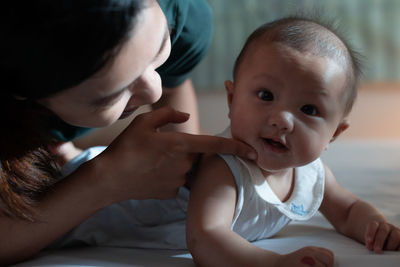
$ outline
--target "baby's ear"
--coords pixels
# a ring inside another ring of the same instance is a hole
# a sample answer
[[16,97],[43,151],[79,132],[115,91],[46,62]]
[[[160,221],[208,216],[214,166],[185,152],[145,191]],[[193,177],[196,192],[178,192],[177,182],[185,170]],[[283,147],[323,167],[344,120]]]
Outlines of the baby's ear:
[[225,83],[224,83],[227,94],[227,99],[229,110],[228,117],[231,118],[231,105],[233,100],[234,88],[234,83],[232,81],[228,80],[226,80]]
[[230,106],[232,102],[233,97],[234,85],[232,81],[228,80],[227,79],[224,83],[227,94],[227,99],[229,107],[230,107]]
[[348,129],[350,125],[348,120],[347,119],[343,119],[338,126],[331,140],[329,141],[332,142],[342,133],[347,129]]

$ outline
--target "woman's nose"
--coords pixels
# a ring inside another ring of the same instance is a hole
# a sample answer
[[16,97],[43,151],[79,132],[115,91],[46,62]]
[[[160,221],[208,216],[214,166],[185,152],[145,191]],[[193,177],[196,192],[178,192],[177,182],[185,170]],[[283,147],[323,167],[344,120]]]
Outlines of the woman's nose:
[[152,104],[158,101],[162,94],[162,90],[161,79],[158,73],[153,69],[151,70],[146,70],[134,83],[130,89],[132,96],[132,101],[135,105],[140,106],[138,105]]

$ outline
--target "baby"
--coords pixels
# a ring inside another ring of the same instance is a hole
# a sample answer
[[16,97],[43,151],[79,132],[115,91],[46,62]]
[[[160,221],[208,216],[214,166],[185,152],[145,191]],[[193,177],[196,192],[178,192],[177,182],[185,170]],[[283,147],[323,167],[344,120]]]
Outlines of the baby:
[[[254,162],[227,155],[207,155],[201,160],[194,177],[188,180],[188,187],[180,187],[177,198],[168,200],[130,200],[115,204],[99,211],[50,246],[56,248],[81,244],[104,246],[179,249],[188,247],[197,265],[206,266],[289,266],[323,265],[332,266],[334,257],[331,251],[318,247],[306,247],[285,256],[256,247],[249,242],[273,236],[292,220],[307,220],[320,210],[338,231],[365,244],[370,251],[398,250],[400,245],[400,230],[392,225],[374,208],[340,186],[328,168],[324,166],[319,157],[329,144],[348,128],[347,116],[356,97],[356,87],[359,76],[359,64],[349,46],[329,28],[311,20],[298,18],[286,18],[262,26],[250,36],[235,64],[233,81],[226,82],[231,125],[224,134],[242,141],[252,146],[258,152],[258,159]],[[105,147],[96,147],[84,152],[64,166],[63,172],[65,176],[78,166],[103,151]]]
[[195,177],[190,184],[190,198],[187,217],[187,244],[196,264],[203,266],[333,266],[333,252],[320,247],[305,247],[289,254],[282,255],[256,247],[249,242],[273,236],[292,220],[308,220],[319,210],[339,232],[365,244],[368,249],[378,253],[384,250],[398,250],[400,245],[400,229],[392,225],[373,207],[339,185],[328,167],[323,164],[319,158],[321,154],[349,125],[346,119],[356,97],[356,87],[360,72],[356,56],[345,41],[329,27],[312,20],[294,17],[282,19],[263,25],[250,35],[236,62],[234,69],[234,80],[225,83],[229,108],[230,127],[224,132],[224,136],[240,140],[252,146],[258,152],[258,159],[253,162],[229,155],[207,155],[203,157]]

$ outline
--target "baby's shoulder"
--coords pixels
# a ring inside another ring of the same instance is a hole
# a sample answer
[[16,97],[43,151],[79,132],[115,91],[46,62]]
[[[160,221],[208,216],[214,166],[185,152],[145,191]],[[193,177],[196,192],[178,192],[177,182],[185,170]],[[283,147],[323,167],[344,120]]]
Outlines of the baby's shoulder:
[[200,160],[199,165],[199,169],[201,170],[205,170],[209,169],[212,171],[225,172],[230,172],[229,167],[224,159],[221,155],[217,154],[204,154]]
[[197,164],[196,170],[194,175],[194,179],[200,179],[204,181],[209,179],[211,180],[228,181],[231,183],[233,180],[233,175],[231,170],[229,166],[225,160],[221,156],[217,154],[203,154]]

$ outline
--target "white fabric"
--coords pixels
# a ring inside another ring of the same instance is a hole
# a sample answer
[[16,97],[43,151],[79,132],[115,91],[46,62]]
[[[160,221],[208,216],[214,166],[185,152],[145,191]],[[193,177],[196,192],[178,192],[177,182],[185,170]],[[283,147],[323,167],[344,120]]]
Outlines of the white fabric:
[[[393,224],[400,227],[400,141],[362,140],[338,141],[332,144],[322,158],[326,164],[330,167],[340,184],[378,208],[387,218]],[[376,254],[368,251],[363,244],[357,242],[336,232],[326,219],[318,213],[308,221],[292,222],[272,238],[260,240],[252,243],[256,246],[279,253],[288,253],[299,249],[305,246],[320,246],[330,249],[335,255],[335,267],[396,267],[400,266],[400,252],[394,252],[386,251],[382,254]],[[99,247],[65,249],[49,251],[44,251],[34,258],[22,263],[15,265],[15,267],[30,267],[34,266],[41,267],[91,266],[110,267],[151,267],[155,266],[172,267],[194,267],[189,253],[185,250],[166,250]]]
[[223,155],[222,157],[230,168],[233,174],[237,187],[238,196],[236,206],[235,216],[232,225],[231,229],[248,240],[253,241],[270,237],[274,235],[284,227],[292,220],[309,220],[317,211],[322,201],[324,188],[324,168],[320,159],[318,159],[307,165],[295,169],[294,186],[293,191],[288,200],[283,203],[272,190],[260,170],[254,163],[229,155]]
[[[101,210],[50,245],[49,248],[69,247],[83,244],[101,246],[141,248],[168,249],[186,249],[186,232],[185,227],[187,206],[189,199],[189,190],[182,186],[176,198],[169,200],[130,200],[114,204]],[[221,155],[231,169],[237,185],[238,199],[236,206],[235,216],[231,228],[247,240],[253,241],[273,236],[292,220],[307,220],[313,216],[318,209],[322,200],[324,185],[324,169],[322,163],[319,159],[305,166],[295,169],[294,186],[292,194],[286,202],[282,203],[272,190],[258,167],[252,162],[228,155]],[[71,173],[83,163],[95,157],[105,149],[105,147],[94,147],[86,150],[64,166],[62,172],[65,176]],[[229,136],[229,127],[223,134]]]
[[[259,167],[252,162],[230,155],[221,155],[231,170],[237,186],[238,199],[236,205],[236,209],[232,229],[248,240],[253,241],[270,237],[274,235],[284,227],[292,220],[309,220],[318,210],[323,198],[324,189],[325,173],[323,165],[320,159],[301,167],[295,168],[294,187],[289,199],[283,203],[275,194],[264,177]],[[219,136],[230,138],[232,137],[230,127],[227,127]]]
[[[185,187],[181,187],[176,198],[167,200],[147,199],[149,200],[129,200],[114,204],[99,211],[88,219],[54,242],[47,248],[51,249],[84,245],[115,247],[145,248],[162,249],[182,249],[186,248],[185,226],[187,205],[189,197],[189,191]],[[87,149],[64,166],[61,173],[65,176],[71,173],[83,163],[93,158],[103,151],[107,147],[96,147]]]

